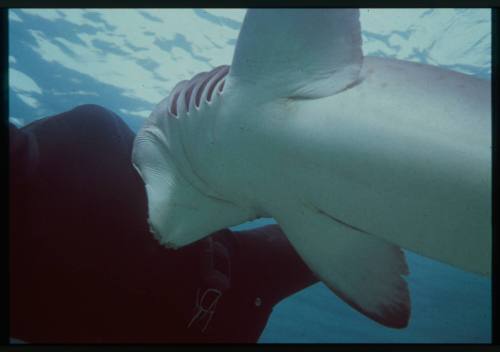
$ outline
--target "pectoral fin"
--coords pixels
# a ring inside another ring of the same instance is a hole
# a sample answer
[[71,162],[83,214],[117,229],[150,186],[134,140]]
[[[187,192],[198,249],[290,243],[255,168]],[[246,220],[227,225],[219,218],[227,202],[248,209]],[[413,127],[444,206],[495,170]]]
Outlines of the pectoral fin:
[[243,90],[250,88],[253,92],[256,88],[267,98],[313,99],[332,95],[356,83],[359,77],[363,59],[361,31],[359,19],[359,10],[355,9],[250,9],[247,13],[238,38],[227,84]]
[[361,230],[338,221],[327,214],[313,207],[303,207],[294,212],[283,213],[275,217],[278,222],[299,254],[314,273],[338,296],[352,307],[366,316],[386,326],[396,328],[403,328],[407,326],[410,315],[410,299],[408,287],[404,277],[409,273],[404,253],[401,249]]

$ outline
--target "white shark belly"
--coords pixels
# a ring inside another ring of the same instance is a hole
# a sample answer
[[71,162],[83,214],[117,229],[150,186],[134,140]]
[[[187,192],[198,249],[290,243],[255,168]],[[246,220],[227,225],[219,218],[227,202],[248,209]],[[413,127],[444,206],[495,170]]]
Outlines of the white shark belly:
[[[253,107],[246,118],[227,117],[220,130],[218,147],[214,148],[214,156],[224,149],[227,157],[223,160],[205,159],[204,175],[212,175],[210,183],[219,186],[220,192],[240,203],[254,207],[259,215],[271,215],[279,208],[303,206],[322,212],[343,223],[420,254],[478,273],[489,274],[491,258],[491,122],[489,82],[434,67],[393,60],[366,58],[361,83],[350,89],[327,98],[306,100],[284,100]],[[227,151],[237,142],[241,147],[232,153]],[[225,163],[217,168],[218,161]]]
[[[324,99],[297,102],[287,118],[286,133],[274,138],[269,148],[273,153],[265,158],[272,165],[274,158],[289,158],[288,168],[281,161],[275,175],[264,175],[264,179],[276,178],[280,181],[263,187],[261,198],[266,199],[266,194],[274,194],[276,199],[267,202],[278,208],[295,201],[325,214],[345,225],[376,236],[415,252],[477,273],[490,274],[491,260],[491,122],[489,82],[435,68],[391,60],[367,59],[363,75],[365,80],[352,89]],[[304,142],[290,145],[287,141],[304,139]],[[270,189],[282,188],[280,194]],[[291,154],[290,148],[298,148]]]

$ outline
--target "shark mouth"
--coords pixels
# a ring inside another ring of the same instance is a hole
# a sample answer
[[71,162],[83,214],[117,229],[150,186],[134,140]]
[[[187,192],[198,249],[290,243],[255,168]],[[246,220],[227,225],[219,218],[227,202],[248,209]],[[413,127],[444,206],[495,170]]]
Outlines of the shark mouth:
[[211,71],[207,72],[203,72],[196,75],[190,80],[185,80],[178,83],[174,88],[170,95],[169,104],[169,113],[176,118],[180,109],[180,105],[184,103],[185,111],[188,112],[194,108],[198,109],[203,101],[210,103],[214,92],[217,88],[218,92],[222,93],[225,81],[224,79],[228,73],[230,67],[227,65],[223,65],[215,68]]

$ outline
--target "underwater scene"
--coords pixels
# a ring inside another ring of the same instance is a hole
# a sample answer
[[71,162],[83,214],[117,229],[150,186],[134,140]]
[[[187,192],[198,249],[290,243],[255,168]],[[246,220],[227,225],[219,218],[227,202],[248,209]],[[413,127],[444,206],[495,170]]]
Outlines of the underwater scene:
[[[8,13],[9,27],[9,121],[20,128],[45,117],[62,113],[83,104],[101,105],[119,115],[136,134],[158,103],[168,97],[178,82],[190,79],[198,73],[231,64],[246,10],[238,9],[10,9]],[[411,298],[411,314],[408,326],[402,329],[388,328],[360,313],[336,295],[321,281],[284,299],[275,306],[259,338],[258,343],[491,343],[491,278],[475,274],[404,249],[410,274],[406,277]],[[396,59],[444,68],[484,80],[491,80],[491,9],[360,9],[360,18],[363,55]],[[264,217],[230,228],[234,230],[246,230],[277,223],[273,218]]]

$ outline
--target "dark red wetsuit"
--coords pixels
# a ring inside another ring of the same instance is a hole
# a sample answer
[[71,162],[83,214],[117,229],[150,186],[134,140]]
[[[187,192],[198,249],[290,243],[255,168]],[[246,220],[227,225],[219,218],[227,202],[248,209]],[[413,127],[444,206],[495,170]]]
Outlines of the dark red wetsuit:
[[10,336],[27,342],[66,343],[112,342],[116,343],[175,342],[257,342],[275,303],[287,296],[315,282],[315,278],[297,255],[277,226],[269,226],[239,234],[224,230],[179,250],[163,248],[148,231],[146,198],[142,181],[131,165],[131,152],[134,135],[125,123],[115,114],[99,106],[85,105],[59,115],[38,120],[21,129],[10,127],[10,298]]

